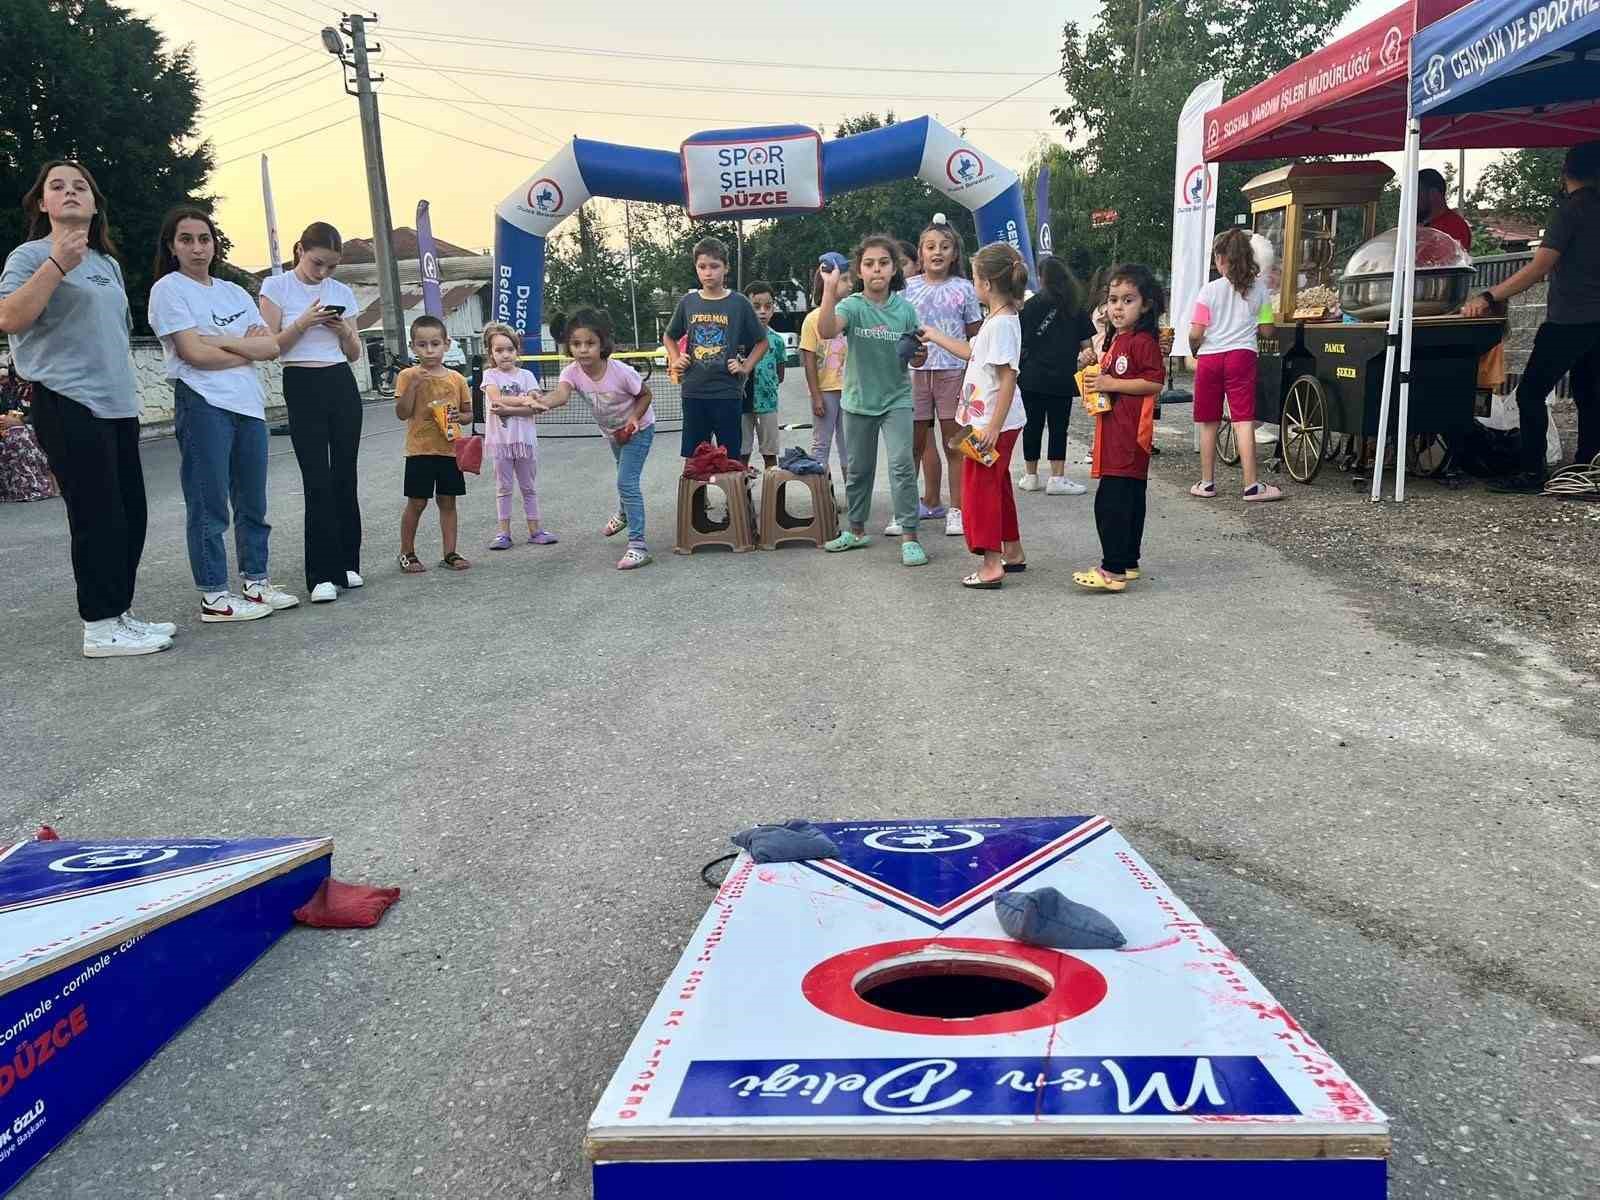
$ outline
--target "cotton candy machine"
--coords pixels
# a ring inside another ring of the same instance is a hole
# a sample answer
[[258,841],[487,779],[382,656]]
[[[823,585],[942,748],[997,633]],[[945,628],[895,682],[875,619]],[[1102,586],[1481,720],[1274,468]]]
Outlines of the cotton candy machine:
[[[1470,294],[1475,271],[1471,256],[1451,235],[1424,226],[1418,229],[1414,284],[1415,314],[1419,317],[1443,316],[1458,311]],[[1382,321],[1390,317],[1398,230],[1393,228],[1362,244],[1349,259],[1339,284],[1341,308],[1346,315],[1365,321]]]

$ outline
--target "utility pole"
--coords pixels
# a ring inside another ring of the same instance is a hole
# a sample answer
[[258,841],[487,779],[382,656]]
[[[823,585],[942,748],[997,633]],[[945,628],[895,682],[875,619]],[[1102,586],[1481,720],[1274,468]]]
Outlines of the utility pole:
[[345,57],[345,44],[331,27],[322,29],[323,45],[354,73],[355,92],[350,92],[350,81],[346,81],[346,92],[357,97],[361,124],[371,217],[386,346],[391,355],[402,357],[405,340],[397,265],[392,246],[393,225],[387,187],[377,101],[369,63],[366,24],[378,18],[352,14],[342,20],[339,27],[350,39],[349,58]]
[[1135,31],[1135,40],[1132,71],[1132,79],[1136,87],[1139,75],[1144,29],[1144,19],[1145,7],[1144,0],[1138,0]]

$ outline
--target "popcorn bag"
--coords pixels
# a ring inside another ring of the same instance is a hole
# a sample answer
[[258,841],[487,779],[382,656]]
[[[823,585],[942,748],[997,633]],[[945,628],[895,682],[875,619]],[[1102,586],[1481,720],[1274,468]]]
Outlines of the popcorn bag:
[[979,445],[978,437],[975,428],[965,427],[961,432],[950,439],[947,448],[958,451],[968,458],[985,467],[992,465],[998,458],[997,452],[992,448],[985,448]]
[[1093,417],[1110,411],[1112,406],[1111,398],[1098,392],[1095,387],[1098,378],[1099,368],[1090,364],[1077,372],[1075,377],[1080,393],[1085,411]]

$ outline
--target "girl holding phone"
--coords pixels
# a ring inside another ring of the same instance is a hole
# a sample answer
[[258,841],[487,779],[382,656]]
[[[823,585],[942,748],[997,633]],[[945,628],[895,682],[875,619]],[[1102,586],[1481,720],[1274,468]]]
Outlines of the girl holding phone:
[[338,589],[361,587],[359,563],[362,528],[357,491],[357,462],[362,426],[362,404],[351,364],[360,358],[361,348],[356,331],[357,300],[349,287],[331,276],[343,256],[339,231],[325,222],[310,223],[295,245],[293,271],[267,278],[260,288],[260,312],[279,342],[292,445],[302,474],[305,503],[304,555],[307,587],[315,604],[337,600]]

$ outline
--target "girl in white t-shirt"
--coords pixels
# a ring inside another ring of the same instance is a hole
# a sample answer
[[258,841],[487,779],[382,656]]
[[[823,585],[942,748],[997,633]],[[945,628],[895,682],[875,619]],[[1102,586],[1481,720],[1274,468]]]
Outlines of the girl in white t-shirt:
[[[180,478],[186,506],[187,546],[194,581],[202,596],[200,620],[207,623],[250,621],[299,604],[298,598],[273,585],[268,574],[269,525],[266,519],[268,434],[264,416],[265,394],[254,363],[278,358],[279,346],[247,291],[214,275],[219,258],[216,232],[209,215],[199,208],[183,206],[168,212],[159,235],[156,280],[149,294],[148,319],[163,347],[168,378],[173,382],[175,428],[181,456]],[[230,592],[225,532],[235,526],[240,589]]]
[[1281,500],[1282,490],[1257,480],[1254,442],[1258,327],[1268,297],[1248,232],[1235,228],[1218,235],[1213,244],[1214,264],[1219,276],[1203,286],[1196,300],[1189,335],[1190,349],[1196,360],[1193,417],[1200,430],[1201,479],[1189,491],[1198,498],[1213,498],[1218,494],[1215,482],[1216,444],[1225,401],[1233,424],[1244,478],[1244,500],[1257,502]]
[[583,308],[564,319],[554,315],[550,322],[551,331],[575,360],[563,371],[555,388],[536,407],[543,413],[567,404],[575,393],[584,397],[616,460],[619,509],[602,528],[608,538],[626,529],[629,545],[616,565],[619,570],[634,570],[653,561],[645,539],[645,511],[641,483],[642,472],[654,438],[655,424],[651,390],[634,368],[613,358],[614,336],[611,320],[602,310]]
[[997,242],[984,247],[971,260],[974,287],[988,314],[970,344],[925,325],[920,335],[967,362],[955,419],[958,426],[971,427],[980,448],[996,452],[996,458],[987,466],[964,456],[962,470],[963,530],[970,552],[983,556],[983,566],[960,581],[967,588],[989,590],[1001,588],[1004,574],[1026,569],[1009,466],[1016,440],[1027,419],[1016,392],[1021,348],[1021,328],[1018,313],[1028,284],[1028,270],[1019,253],[1009,245]]
[[359,572],[362,523],[357,491],[357,463],[363,420],[360,392],[350,365],[362,355],[355,324],[360,307],[352,290],[332,275],[342,258],[342,240],[337,229],[325,222],[312,222],[295,242],[293,270],[264,279],[260,291],[260,311],[269,329],[277,336],[291,439],[301,473],[305,500],[304,535],[305,583],[315,604],[336,600],[339,589],[363,586]]

